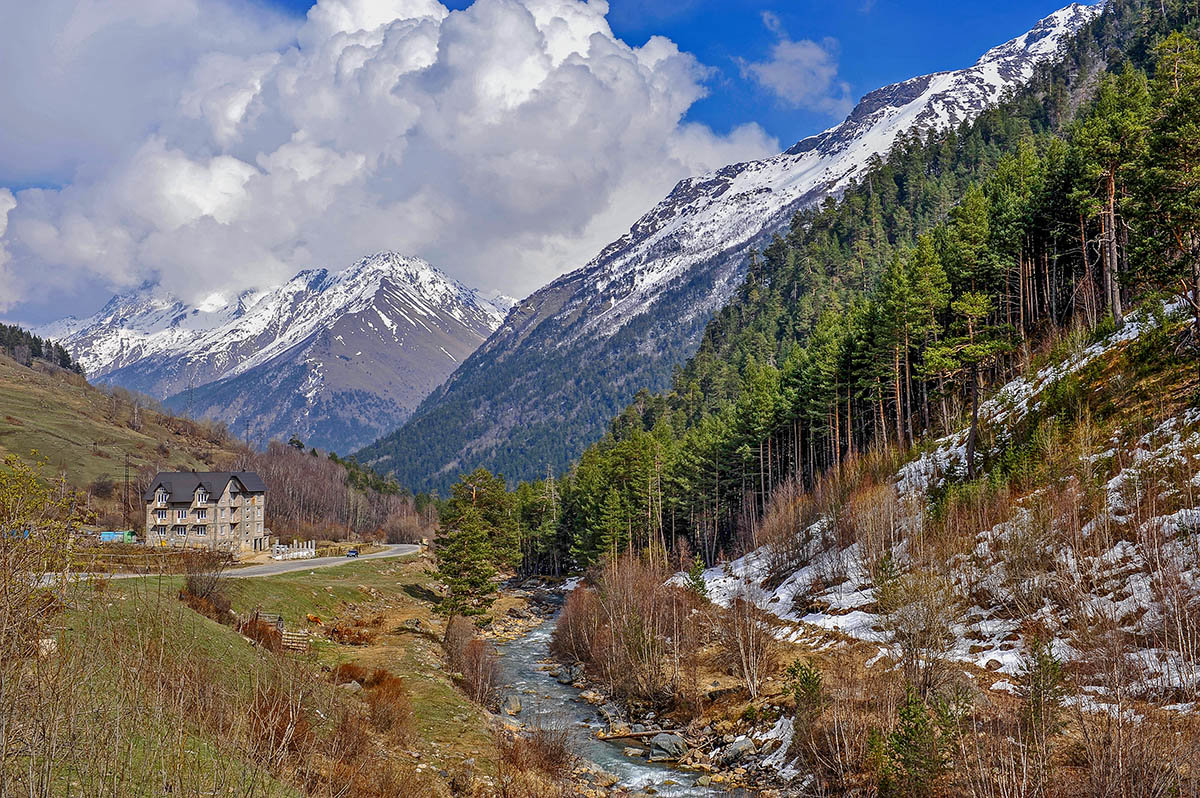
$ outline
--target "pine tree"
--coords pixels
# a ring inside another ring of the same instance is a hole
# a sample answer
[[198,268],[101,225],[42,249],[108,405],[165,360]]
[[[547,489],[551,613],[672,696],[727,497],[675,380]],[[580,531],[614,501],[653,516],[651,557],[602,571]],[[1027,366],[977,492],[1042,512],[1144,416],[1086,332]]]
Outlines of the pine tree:
[[437,613],[449,619],[456,616],[475,617],[484,616],[496,598],[495,569],[493,564],[487,524],[478,508],[468,505],[458,511],[452,524],[443,522],[443,528],[436,541],[437,569],[433,575],[446,586],[446,594],[435,609]]
[[1140,273],[1154,284],[1172,292],[1192,308],[1194,320],[1193,341],[1200,345],[1200,54],[1196,42],[1180,33],[1174,33],[1159,45],[1152,93],[1154,110],[1145,154],[1140,164],[1141,186],[1135,207],[1140,229],[1138,256]]
[[1083,154],[1084,180],[1092,185],[1090,196],[1082,200],[1086,214],[1101,218],[1101,252],[1103,295],[1117,325],[1123,324],[1123,307],[1120,288],[1120,257],[1121,221],[1118,212],[1133,171],[1145,149],[1149,96],[1143,74],[1128,65],[1119,76],[1108,74],[1103,78],[1092,111],[1075,132],[1073,142]]
[[933,346],[926,352],[925,365],[926,372],[948,379],[960,378],[967,393],[971,409],[971,419],[966,452],[968,478],[974,479],[976,475],[975,457],[979,423],[978,412],[981,371],[1003,353],[1011,348],[1004,326],[987,323],[993,309],[991,297],[981,292],[972,291],[964,294],[950,304],[960,333]]

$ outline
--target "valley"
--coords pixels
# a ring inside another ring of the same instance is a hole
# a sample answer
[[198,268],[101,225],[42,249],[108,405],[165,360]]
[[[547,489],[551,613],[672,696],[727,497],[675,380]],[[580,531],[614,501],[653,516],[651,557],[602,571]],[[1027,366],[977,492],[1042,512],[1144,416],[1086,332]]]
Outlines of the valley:
[[[161,170],[196,140],[219,155],[175,184],[169,224],[144,235],[138,259],[200,216],[212,242],[245,240],[248,207],[273,256],[199,294],[168,269],[85,318],[0,330],[0,795],[375,798],[1060,798],[1200,798],[1200,112],[1200,15],[1190,3],[1119,0],[1060,8],[962,68],[934,71],[871,90],[853,105],[834,39],[801,39],[796,15],[764,6],[752,22],[767,35],[720,72],[661,36],[628,46],[628,9],[563,0],[394,7],[365,0],[319,0],[267,53],[199,59],[183,109],[149,146]],[[283,264],[387,236],[441,253],[447,229],[460,239],[445,268],[498,284],[577,250],[624,200],[680,166],[680,147],[707,160],[580,269],[578,259],[520,302],[469,287],[421,258],[387,251],[242,288]],[[610,147],[580,134],[606,130],[631,84],[642,118],[621,147],[658,136],[676,149],[645,182],[593,198],[595,175],[539,138],[550,131],[609,155],[612,181],[628,180]],[[0,188],[0,279],[49,252],[107,260],[121,242],[70,249],[31,219],[79,192]],[[719,133],[686,114],[707,90],[728,105],[731,80],[766,124],[808,102],[839,123],[769,156],[756,126]],[[284,163],[297,221],[317,196],[344,200],[318,228],[334,247],[270,226]],[[938,23],[927,8],[868,8],[852,24]],[[981,9],[948,12],[963,36]],[[560,91],[575,112],[569,125],[554,114]],[[653,24],[708,14],[683,6]],[[735,138],[759,154],[730,163]],[[577,208],[553,192],[575,186]]]

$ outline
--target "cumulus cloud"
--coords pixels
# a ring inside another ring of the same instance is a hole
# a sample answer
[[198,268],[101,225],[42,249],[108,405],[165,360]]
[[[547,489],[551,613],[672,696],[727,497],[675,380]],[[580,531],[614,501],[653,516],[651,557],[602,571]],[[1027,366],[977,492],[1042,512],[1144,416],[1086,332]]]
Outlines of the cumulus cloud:
[[[194,0],[132,0],[121,19],[103,16],[101,0],[54,1],[56,28],[44,30],[45,14],[21,27],[25,36],[58,40],[71,29],[70,47],[88,55],[69,68],[79,72],[117,47],[142,46],[149,30],[159,37],[149,52],[168,63],[149,96],[92,82],[102,142],[73,127],[72,90],[50,98],[45,134],[33,119],[17,134],[0,132],[0,174],[10,181],[62,174],[56,185],[0,193],[0,211],[10,204],[0,236],[0,270],[40,277],[12,281],[0,304],[14,305],[87,282],[122,288],[153,280],[188,299],[276,282],[307,266],[340,267],[373,250],[393,249],[426,257],[469,284],[523,295],[565,270],[581,265],[685,176],[777,150],[777,143],[754,124],[720,135],[683,117],[704,92],[709,70],[661,36],[632,47],[612,34],[604,0],[478,0],[466,10],[451,12],[434,0],[322,0],[292,28],[248,5]],[[246,22],[235,31],[203,24],[211,8],[220,19]],[[9,108],[35,109],[31,98],[7,98]],[[60,89],[53,74],[41,80],[52,95]],[[0,30],[0,54],[13,34]]]
[[792,40],[777,15],[764,11],[762,17],[765,25],[778,39],[771,48],[769,60],[756,62],[738,61],[743,76],[775,94],[782,101],[794,107],[826,113],[835,117],[845,116],[854,106],[849,83],[838,79],[838,42],[829,37],[819,42],[808,40]]

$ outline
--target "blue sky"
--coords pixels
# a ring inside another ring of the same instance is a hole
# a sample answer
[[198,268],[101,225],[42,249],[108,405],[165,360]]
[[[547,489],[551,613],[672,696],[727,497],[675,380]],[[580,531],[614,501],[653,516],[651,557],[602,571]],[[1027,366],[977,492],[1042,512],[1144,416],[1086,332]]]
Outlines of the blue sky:
[[[777,37],[763,22],[764,11],[776,15],[792,40],[837,41],[838,76],[848,84],[854,101],[870,90],[916,75],[967,66],[988,49],[1028,30],[1036,21],[1067,4],[1066,0],[1009,0],[1005,2],[937,2],[932,0],[824,2],[811,0],[610,0],[609,20],[617,37],[637,46],[654,34],[668,37],[717,72],[709,81],[710,95],[692,106],[687,118],[707,124],[720,133],[745,122],[758,122],[785,147],[842,119],[840,114],[792,108],[741,75],[737,60],[756,61],[766,58]],[[312,3],[308,0],[263,0],[296,16],[305,14]],[[452,10],[469,6],[471,0],[442,0]]]

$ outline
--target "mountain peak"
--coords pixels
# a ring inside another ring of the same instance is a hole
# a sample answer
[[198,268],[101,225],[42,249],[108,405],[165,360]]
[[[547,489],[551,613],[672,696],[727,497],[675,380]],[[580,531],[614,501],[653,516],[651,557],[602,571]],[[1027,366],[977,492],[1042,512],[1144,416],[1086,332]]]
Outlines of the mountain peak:
[[968,122],[1033,77],[1037,64],[1055,55],[1063,42],[1100,13],[1100,7],[1072,4],[1039,21],[1026,33],[992,49],[970,67],[915,77],[868,93],[843,122],[773,157],[730,165],[680,181],[668,195],[584,266],[563,276],[519,303],[492,337],[429,398],[402,429],[362,453],[364,459],[415,487],[444,487],[464,461],[503,471],[509,478],[536,478],[548,464],[559,469],[603,433],[603,419],[615,417],[641,387],[656,391],[668,386],[672,368],[694,352],[710,316],[732,296],[744,274],[748,253],[765,245],[776,231],[785,230],[797,212],[839,195],[859,180],[906,135],[944,129]]
[[1054,55],[1064,39],[1100,14],[1103,9],[1103,3],[1092,4],[1073,3],[1046,16],[1025,33],[988,50],[980,57],[975,67],[1009,58],[1026,56],[1040,59]]

